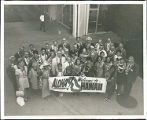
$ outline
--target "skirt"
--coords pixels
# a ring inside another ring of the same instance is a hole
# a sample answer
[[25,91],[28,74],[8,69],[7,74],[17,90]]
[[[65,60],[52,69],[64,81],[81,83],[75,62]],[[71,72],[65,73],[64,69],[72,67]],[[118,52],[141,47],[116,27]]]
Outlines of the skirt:
[[29,85],[28,78],[20,78],[19,81],[19,90],[25,91],[24,90],[25,88],[29,88]]

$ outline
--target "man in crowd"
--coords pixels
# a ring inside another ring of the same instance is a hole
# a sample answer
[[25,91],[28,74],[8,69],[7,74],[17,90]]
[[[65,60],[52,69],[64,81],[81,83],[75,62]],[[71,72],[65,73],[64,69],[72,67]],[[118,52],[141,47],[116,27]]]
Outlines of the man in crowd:
[[45,14],[43,12],[40,16],[40,30],[45,32],[46,31],[45,28]]

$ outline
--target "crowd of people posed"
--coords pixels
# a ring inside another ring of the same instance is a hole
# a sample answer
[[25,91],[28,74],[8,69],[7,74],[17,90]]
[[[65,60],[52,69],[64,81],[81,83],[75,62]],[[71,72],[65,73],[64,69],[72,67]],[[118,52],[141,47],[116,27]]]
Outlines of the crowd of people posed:
[[[106,93],[106,100],[110,100],[113,94],[120,95],[122,94],[128,96],[130,93],[132,86],[138,75],[138,65],[136,64],[133,56],[129,56],[127,59],[127,53],[122,43],[119,43],[116,48],[116,45],[112,42],[111,38],[108,38],[105,43],[101,38],[97,42],[93,42],[92,37],[87,37],[86,40],[81,41],[79,38],[76,39],[74,44],[70,44],[66,38],[63,38],[60,43],[57,41],[53,41],[53,43],[47,43],[39,50],[36,49],[34,44],[30,44],[27,50],[25,45],[19,48],[18,52],[9,58],[10,63],[8,69],[8,73],[10,78],[13,82],[14,87],[16,91],[24,91],[24,100],[27,101],[27,92],[28,88],[38,92],[38,90],[42,91],[42,97],[47,98],[51,95],[51,91],[49,89],[48,77],[73,76],[84,76],[89,77],[106,78],[107,82]],[[63,93],[59,92],[59,96],[63,96]]]

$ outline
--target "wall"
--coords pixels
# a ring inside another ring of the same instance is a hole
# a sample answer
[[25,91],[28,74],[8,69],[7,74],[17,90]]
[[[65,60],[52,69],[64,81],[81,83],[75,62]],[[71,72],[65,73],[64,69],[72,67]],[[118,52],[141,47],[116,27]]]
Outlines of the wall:
[[52,20],[56,20],[57,18],[57,5],[50,5],[48,8],[49,19],[50,18]]
[[109,8],[109,10],[107,14],[107,18],[105,22],[105,29],[109,31],[109,30],[114,32],[118,34],[122,39],[123,43],[124,42],[127,53],[128,56],[132,55],[134,56],[137,63],[139,64],[140,68],[140,73],[142,77],[143,69],[143,6],[141,5],[110,5]]
[[107,15],[107,18],[105,22],[105,26],[106,30],[110,30],[116,33],[122,37],[122,38],[127,39],[138,39],[142,38],[143,30],[142,26],[143,22],[143,9],[142,5],[116,5],[118,6],[114,5],[110,5],[109,8]]

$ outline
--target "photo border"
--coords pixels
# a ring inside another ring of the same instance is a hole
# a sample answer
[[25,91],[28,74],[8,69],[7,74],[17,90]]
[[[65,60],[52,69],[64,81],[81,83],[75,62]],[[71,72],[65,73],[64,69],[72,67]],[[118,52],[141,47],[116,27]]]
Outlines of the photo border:
[[[56,118],[61,119],[98,119],[134,119],[143,119],[147,118],[147,107],[144,106],[147,106],[147,79],[146,81],[147,75],[147,60],[146,55],[147,57],[146,48],[147,43],[146,40],[146,1],[1,1],[1,118],[4,119],[58,119]],[[144,109],[143,107],[144,113],[144,115],[47,115],[21,116],[5,116],[4,113],[4,5],[51,5],[53,4],[92,4],[142,4],[143,6],[143,88],[143,100]]]

